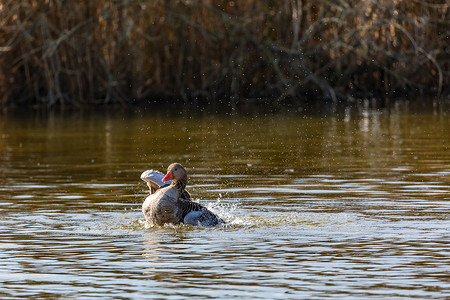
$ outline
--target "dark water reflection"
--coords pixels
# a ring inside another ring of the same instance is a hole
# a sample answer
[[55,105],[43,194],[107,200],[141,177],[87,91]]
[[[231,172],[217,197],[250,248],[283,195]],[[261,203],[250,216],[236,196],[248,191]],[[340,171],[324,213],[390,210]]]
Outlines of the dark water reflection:
[[[204,298],[334,298],[399,298],[442,299],[450,296],[450,195],[450,115],[446,110],[407,111],[394,107],[386,110],[346,110],[340,113],[316,115],[299,114],[279,115],[228,116],[183,114],[177,117],[151,113],[95,112],[2,115],[0,121],[0,297],[122,298],[153,298],[176,299],[187,297]],[[139,179],[141,171],[152,168],[164,169],[171,161],[179,161],[187,165],[190,175],[189,189],[195,198],[220,214],[229,224],[213,228],[196,228],[187,226],[144,229],[140,206],[148,189]]]

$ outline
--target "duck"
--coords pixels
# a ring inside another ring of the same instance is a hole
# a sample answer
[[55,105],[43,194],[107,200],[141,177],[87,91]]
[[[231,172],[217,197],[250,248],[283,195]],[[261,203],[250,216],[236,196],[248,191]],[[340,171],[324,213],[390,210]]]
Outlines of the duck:
[[142,180],[146,181],[150,189],[150,194],[143,203],[142,210],[148,224],[152,226],[162,226],[169,223],[174,225],[183,224],[188,224],[196,226],[214,226],[224,222],[221,218],[200,204],[191,200],[190,194],[186,191],[187,177],[186,169],[179,163],[173,163],[168,167],[166,175],[158,171],[152,170],[144,171],[141,176]]

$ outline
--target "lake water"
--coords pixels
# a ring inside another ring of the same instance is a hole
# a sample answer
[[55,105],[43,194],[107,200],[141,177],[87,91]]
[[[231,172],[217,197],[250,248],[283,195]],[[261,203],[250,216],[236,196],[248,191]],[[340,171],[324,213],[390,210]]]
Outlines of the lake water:
[[[450,296],[450,112],[442,107],[412,110],[401,103],[385,109],[349,108],[336,113],[242,114],[167,114],[148,111],[130,112],[97,112],[93,111],[14,113],[0,115],[0,298],[115,298],[204,299],[208,298],[275,299],[444,299]],[[181,162],[189,171],[188,189],[196,200],[218,213],[228,224],[211,228],[194,227],[185,225],[145,228],[141,205],[148,192],[147,186],[139,179],[142,171],[149,169],[164,170],[173,161]]]

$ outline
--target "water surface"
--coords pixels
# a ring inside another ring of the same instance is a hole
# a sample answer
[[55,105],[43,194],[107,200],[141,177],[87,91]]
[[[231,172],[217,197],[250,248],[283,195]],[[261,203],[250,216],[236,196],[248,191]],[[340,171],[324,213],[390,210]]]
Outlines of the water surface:
[[[196,298],[291,299],[338,298],[442,299],[450,296],[450,124],[448,112],[437,108],[426,111],[408,111],[397,105],[387,109],[349,109],[333,114],[211,115],[183,114],[171,116],[149,112],[82,112],[17,113],[1,115],[0,124],[0,297],[5,298],[158,298],[165,299]],[[227,221],[227,225],[208,228],[185,226],[168,226],[160,228],[146,228],[140,206],[149,190],[138,178],[145,169],[164,170],[172,161],[179,161],[187,167],[189,174],[188,189],[196,200],[212,209]]]

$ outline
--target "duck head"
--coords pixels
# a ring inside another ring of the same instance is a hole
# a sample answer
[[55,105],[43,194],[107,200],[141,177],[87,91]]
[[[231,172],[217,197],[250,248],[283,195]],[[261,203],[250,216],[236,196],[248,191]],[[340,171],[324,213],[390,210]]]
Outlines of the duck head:
[[169,180],[186,182],[187,180],[187,173],[185,169],[181,164],[177,163],[173,163],[168,167],[167,172],[166,176],[161,180],[164,182]]

